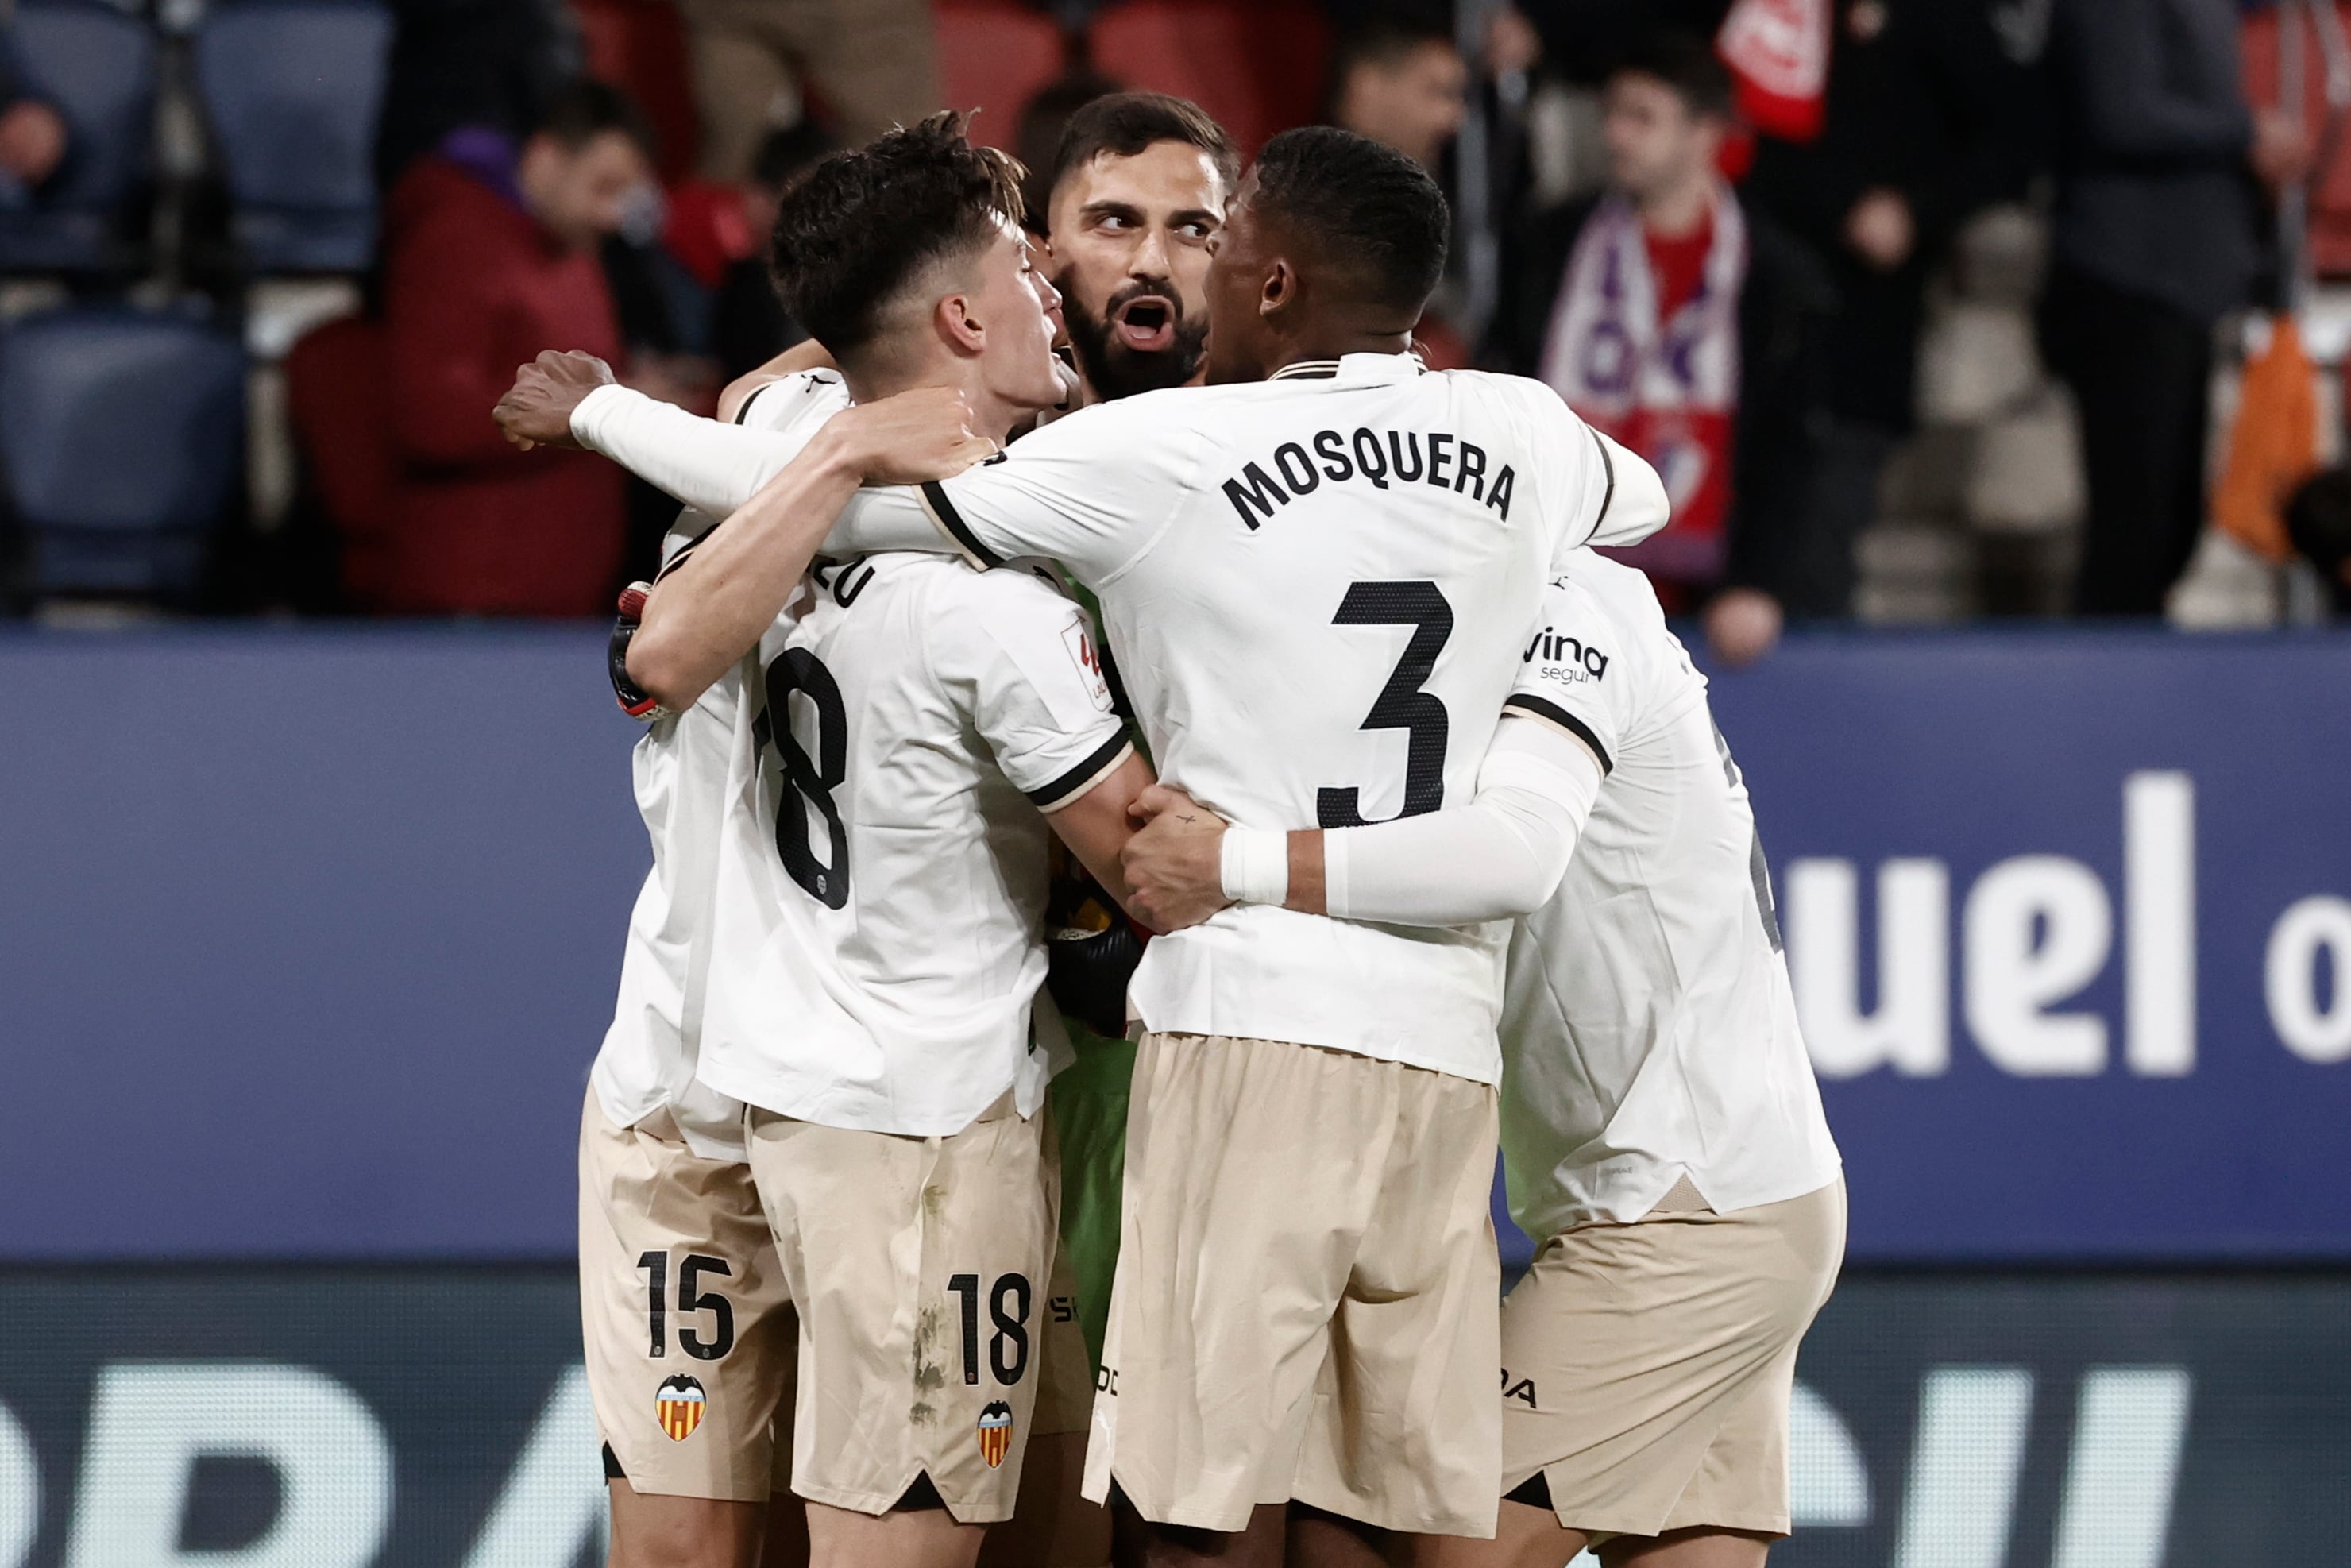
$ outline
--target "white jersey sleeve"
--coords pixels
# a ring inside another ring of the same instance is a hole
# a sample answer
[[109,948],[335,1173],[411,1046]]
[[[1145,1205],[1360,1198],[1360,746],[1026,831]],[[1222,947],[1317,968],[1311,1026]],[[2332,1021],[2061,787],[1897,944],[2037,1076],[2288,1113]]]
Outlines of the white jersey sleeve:
[[1059,561],[1089,588],[1113,581],[1152,548],[1171,525],[1186,497],[1185,485],[1199,465],[1202,444],[1192,426],[1169,422],[1167,399],[1187,396],[1184,388],[1081,410],[1031,433],[996,458],[955,477],[914,488],[867,490],[852,500],[826,544],[828,554],[952,547],[983,568],[1029,556]]
[[1504,705],[1505,713],[1527,716],[1574,737],[1590,748],[1604,772],[1612,770],[1625,737],[1636,720],[1639,697],[1635,674],[1627,656],[1633,643],[1626,631],[1590,591],[1564,577],[1547,590],[1537,628],[1529,638],[1519,677]]
[[948,608],[933,644],[933,658],[942,679],[964,704],[1007,779],[1043,812],[1053,812],[1079,800],[1134,750],[1106,684],[1089,622],[1081,608],[1043,578],[1020,570],[987,574]]
[[1545,493],[1563,498],[1565,513],[1554,547],[1554,570],[1566,561],[1573,549],[1588,545],[1623,546],[1636,543],[1664,528],[1670,509],[1661,479],[1643,458],[1586,423],[1548,385],[1515,378],[1510,383],[1523,389],[1535,434],[1531,445],[1544,471]]

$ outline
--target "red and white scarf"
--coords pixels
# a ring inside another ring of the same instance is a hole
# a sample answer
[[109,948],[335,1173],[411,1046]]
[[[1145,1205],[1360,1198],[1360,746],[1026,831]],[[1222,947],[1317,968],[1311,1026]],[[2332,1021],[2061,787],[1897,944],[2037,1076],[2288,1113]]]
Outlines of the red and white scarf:
[[1638,214],[1623,193],[1607,194],[1586,222],[1571,254],[1547,334],[1541,375],[1583,420],[1650,461],[1664,481],[1674,512],[1666,529],[1620,556],[1656,575],[1692,583],[1710,582],[1722,573],[1740,361],[1737,308],[1748,266],[1747,229],[1738,202],[1726,186],[1715,195],[1712,239],[1697,293],[1667,319],[1659,319],[1658,295]]

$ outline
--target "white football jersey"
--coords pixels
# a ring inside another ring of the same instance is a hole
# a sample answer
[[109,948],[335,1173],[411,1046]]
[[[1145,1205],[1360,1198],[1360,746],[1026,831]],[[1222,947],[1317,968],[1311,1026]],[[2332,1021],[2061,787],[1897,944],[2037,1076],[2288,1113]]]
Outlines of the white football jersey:
[[[1651,511],[1631,538],[1663,523],[1662,489],[1640,460],[1593,434],[1540,382],[1477,372],[1426,373],[1412,356],[1364,354],[1289,368],[1270,382],[1152,392],[1076,412],[1026,438],[999,460],[919,491],[867,491],[852,504],[835,540],[909,543],[925,510],[977,560],[1050,557],[1098,595],[1121,674],[1163,779],[1244,828],[1286,829],[1364,823],[1468,800],[1552,559],[1631,512]],[[1344,1050],[1493,1082],[1500,1072],[1495,1036],[1507,925],[1447,929],[1373,926],[1257,904],[1149,944],[1131,995],[1149,1029],[1271,1039]]]
[[950,555],[896,553],[820,567],[804,609],[778,621],[749,661],[728,789],[700,1072],[718,1091],[783,1115],[840,1127],[926,1137],[960,1132],[1009,1089],[1021,1115],[1034,1114],[1068,1049],[1051,1004],[1031,1007],[1044,980],[1048,827],[1040,814],[1076,801],[1132,754],[1081,610],[1040,570],[977,571]]
[[1835,1180],[1841,1166],[1798,1026],[1766,864],[1745,784],[1709,713],[1705,681],[1667,626],[1656,595],[1640,571],[1584,551],[1548,592],[1507,708],[1571,732],[1599,756],[1606,775],[1560,888],[1548,904],[1520,923],[1509,953],[1501,1126],[1514,1216],[1537,1239],[1579,1224],[1638,1220],[1686,1175],[1714,1208],[1724,1212],[1805,1195]]
[[[651,842],[654,861],[631,912],[615,1013],[590,1076],[606,1113],[617,1126],[627,1127],[666,1107],[689,1145],[705,1158],[742,1159],[741,1105],[696,1081],[719,844],[743,684],[730,673],[684,712],[660,714],[632,750],[634,795]],[[816,372],[761,388],[738,413],[737,422],[783,433],[802,444],[849,400],[837,374]],[[664,570],[712,526],[708,517],[688,511],[664,545]]]

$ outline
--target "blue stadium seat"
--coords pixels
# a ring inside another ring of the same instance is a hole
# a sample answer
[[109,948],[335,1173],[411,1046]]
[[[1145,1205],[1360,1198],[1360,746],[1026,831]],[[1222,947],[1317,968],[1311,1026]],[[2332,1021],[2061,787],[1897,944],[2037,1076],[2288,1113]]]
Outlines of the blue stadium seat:
[[0,211],[0,270],[14,272],[99,272],[123,269],[132,259],[122,239],[121,215],[148,179],[157,74],[155,40],[146,26],[102,0],[22,0],[8,28],[8,42],[30,92],[55,104],[68,127],[67,161],[28,207]]
[[223,517],[244,471],[246,357],[240,340],[189,317],[115,307],[77,307],[24,319],[0,333],[0,455],[8,507],[27,544],[26,587],[36,595],[78,593],[178,596],[193,591],[201,576],[208,536]]
[[225,162],[236,235],[250,269],[258,272],[358,271],[368,266],[376,235],[376,197],[371,166],[394,26],[390,10],[369,0],[231,0],[214,6],[195,37],[197,85]]

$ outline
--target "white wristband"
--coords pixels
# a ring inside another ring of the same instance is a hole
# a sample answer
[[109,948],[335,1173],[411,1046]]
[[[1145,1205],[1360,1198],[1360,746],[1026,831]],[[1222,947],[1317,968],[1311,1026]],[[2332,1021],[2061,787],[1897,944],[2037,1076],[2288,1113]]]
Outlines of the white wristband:
[[1286,831],[1228,828],[1220,850],[1220,879],[1224,894],[1237,903],[1280,904],[1286,901],[1288,890],[1288,835]]

